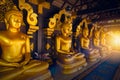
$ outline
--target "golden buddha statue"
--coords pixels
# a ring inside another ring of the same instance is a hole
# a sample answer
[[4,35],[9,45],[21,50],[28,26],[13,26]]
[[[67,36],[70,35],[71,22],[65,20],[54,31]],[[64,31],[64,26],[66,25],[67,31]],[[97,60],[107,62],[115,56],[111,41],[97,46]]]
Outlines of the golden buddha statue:
[[[90,35],[89,35],[89,31],[87,27],[86,26],[83,30],[82,34],[83,34],[80,41],[81,45],[81,52],[85,54],[85,58],[86,57],[88,61],[96,61],[99,56],[100,55],[96,54],[94,49],[90,48],[90,41],[89,36],[92,36]],[[90,33],[91,35],[92,33],[92,32],[94,28],[93,26]]]
[[[34,78],[33,79],[37,77],[37,78],[42,78],[42,80],[47,79],[51,77],[50,72],[48,70],[48,63],[36,60],[32,60],[31,58],[30,51],[30,44],[29,37],[25,34],[20,32],[20,28],[23,20],[22,21],[23,16],[21,12],[17,10],[11,9],[13,10],[8,11],[5,15],[5,19],[7,30],[5,31],[0,31],[0,45],[2,52],[1,50],[0,61],[0,79],[3,80],[25,80],[30,78]],[[46,75],[46,78],[43,77]],[[39,74],[39,77],[38,76]]]
[[83,37],[82,35],[80,42],[81,40],[80,44],[81,42],[81,46],[84,50],[85,49],[89,50],[88,49],[90,50],[89,45],[90,41],[88,37],[88,34],[89,32],[87,28],[83,29]]
[[96,49],[101,56],[104,56],[103,52],[102,54],[101,52],[103,48],[100,44],[100,33],[103,28],[102,27],[98,29],[97,26],[95,30],[94,30],[93,43],[94,49]]
[[105,39],[106,35],[104,31],[101,31],[100,40],[100,42],[101,46],[106,47],[106,40]]
[[72,30],[72,25],[71,24],[66,22],[67,23],[63,23],[61,29],[61,35],[58,35],[56,38],[56,50],[58,54],[58,64],[63,67],[64,71],[63,69],[63,73],[68,74],[75,72],[83,66],[86,66],[87,62],[86,64],[86,59],[84,58],[84,54],[78,53],[77,53],[73,50],[72,49],[72,36],[71,38]]
[[100,33],[97,29],[95,32],[94,30],[94,35],[93,42],[94,46],[99,48],[100,41],[99,36]]
[[[97,48],[101,48],[100,43],[100,33],[102,32],[103,28],[103,27],[98,28],[96,27],[94,31],[93,41],[93,45]],[[104,36],[103,35],[103,37],[104,37]]]
[[104,30],[102,30],[100,36],[100,43],[101,47],[102,47],[100,51],[102,55],[103,56],[107,56],[105,55],[110,53],[108,47],[106,43],[106,38],[105,40],[106,34]]

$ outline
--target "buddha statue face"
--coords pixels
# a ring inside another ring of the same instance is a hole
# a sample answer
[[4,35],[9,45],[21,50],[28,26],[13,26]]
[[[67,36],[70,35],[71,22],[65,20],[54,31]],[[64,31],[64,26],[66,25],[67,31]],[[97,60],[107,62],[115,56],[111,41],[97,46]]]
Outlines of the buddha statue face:
[[95,38],[99,38],[99,31],[95,31],[94,36],[95,34]]
[[9,27],[20,28],[21,27],[22,19],[20,15],[11,15],[10,18],[9,25],[10,23]]
[[64,23],[62,26],[62,29],[61,30],[63,35],[66,36],[70,36],[72,32],[72,25],[68,23]]
[[5,14],[5,21],[7,29],[10,27],[18,29],[19,28],[20,28],[23,20],[22,19],[23,17],[21,12],[16,10],[12,10],[8,12]]
[[88,36],[88,29],[83,29],[83,36],[86,37]]

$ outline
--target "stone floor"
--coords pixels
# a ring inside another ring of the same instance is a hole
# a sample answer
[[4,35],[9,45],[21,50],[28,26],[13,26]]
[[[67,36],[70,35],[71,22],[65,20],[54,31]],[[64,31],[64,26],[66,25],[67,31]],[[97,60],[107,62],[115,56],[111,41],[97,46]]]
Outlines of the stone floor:
[[[55,80],[80,80],[92,71],[103,62],[108,59],[108,58],[112,56],[112,54],[105,57],[102,57],[101,59],[94,62],[89,62],[87,66],[76,72],[71,74],[64,74],[61,72],[61,68],[56,64],[54,64],[50,70],[51,70],[52,75],[54,79]],[[113,52],[112,51],[112,53],[113,53]],[[119,52],[118,51],[118,53],[119,53]]]

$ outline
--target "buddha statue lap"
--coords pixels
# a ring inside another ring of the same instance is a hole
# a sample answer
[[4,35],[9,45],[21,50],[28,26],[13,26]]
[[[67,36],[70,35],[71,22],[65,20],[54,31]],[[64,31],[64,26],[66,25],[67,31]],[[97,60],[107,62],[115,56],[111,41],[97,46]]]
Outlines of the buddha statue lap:
[[36,78],[40,80],[44,80],[48,79],[52,80],[51,75],[48,69],[48,63],[36,60],[32,60],[31,58],[30,51],[30,44],[29,37],[25,34],[20,32],[20,28],[23,20],[22,21],[23,16],[21,12],[15,9],[13,9],[9,11],[5,14],[5,19],[7,30],[3,31],[0,31],[0,45],[1,49],[0,62],[0,79],[3,80],[21,80],[36,79]]
[[99,55],[97,53],[96,55],[96,50],[89,47],[90,45],[90,40],[88,36],[89,31],[88,28],[85,27],[83,30],[82,34],[83,32],[83,34],[80,41],[81,45],[81,52],[85,54],[86,59],[89,61],[96,61],[98,59]]
[[71,47],[72,43],[72,38],[71,37],[72,29],[72,25],[68,23],[63,23],[61,29],[61,35],[58,35],[56,38],[56,50],[58,55],[58,59],[57,63],[63,68],[63,73],[68,74],[78,71],[78,69],[79,69],[84,66],[86,66],[87,62],[86,64],[86,59],[84,58],[84,54],[74,52],[71,48],[72,46]]

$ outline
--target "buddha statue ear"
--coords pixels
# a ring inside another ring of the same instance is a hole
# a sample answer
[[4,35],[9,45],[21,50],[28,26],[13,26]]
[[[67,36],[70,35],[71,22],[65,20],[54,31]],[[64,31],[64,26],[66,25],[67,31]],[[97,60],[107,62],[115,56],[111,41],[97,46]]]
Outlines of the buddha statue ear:
[[5,21],[6,28],[7,30],[9,25],[8,22],[5,17],[4,21]]

